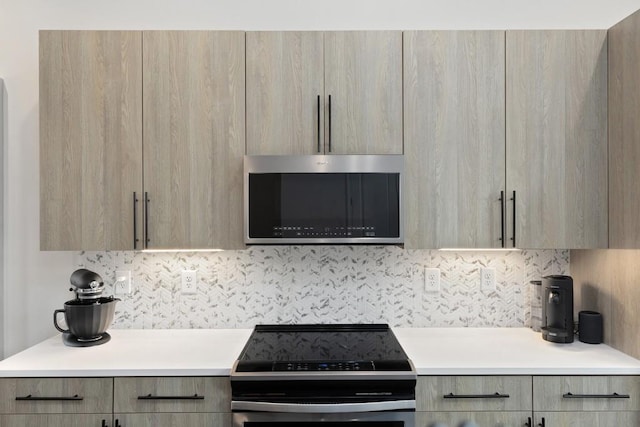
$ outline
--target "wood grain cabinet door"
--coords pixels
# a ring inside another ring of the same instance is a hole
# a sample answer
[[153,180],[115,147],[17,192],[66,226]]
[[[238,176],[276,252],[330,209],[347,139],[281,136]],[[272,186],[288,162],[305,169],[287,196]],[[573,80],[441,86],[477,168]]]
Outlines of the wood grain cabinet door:
[[0,383],[0,414],[68,414],[111,413],[113,406],[113,378],[1,378]]
[[266,32],[246,32],[246,62],[247,130],[246,153],[250,155],[299,155],[324,153],[324,99],[323,32],[267,31]]
[[640,72],[640,12],[636,12],[608,30],[608,85],[609,164],[609,248],[640,249],[640,173],[640,119],[640,80],[638,76]]
[[535,376],[533,379],[534,411],[640,411],[640,377],[636,376]]
[[640,425],[640,412],[632,411],[622,411],[618,412],[614,411],[606,412],[603,411],[599,412],[539,412],[535,413],[535,418],[534,427],[630,427],[634,427]]
[[503,31],[406,31],[404,36],[404,147],[406,158],[406,195],[405,247],[414,249],[451,247],[466,248],[493,248],[502,246],[502,204],[500,200],[501,191],[505,191],[505,142],[504,65],[505,44]]
[[336,31],[324,33],[325,105],[325,153],[330,154],[403,154],[402,101],[402,31]]
[[228,377],[116,377],[114,381],[114,413],[169,413],[190,412],[194,413],[217,412],[230,412],[230,383]]
[[423,411],[525,411],[531,411],[532,405],[531,376],[419,376],[416,389],[416,411]]
[[402,32],[396,31],[294,32],[247,32],[247,155],[362,154],[403,154],[402,117]]
[[0,415],[0,426],[5,427],[97,427],[113,427],[112,421],[112,413],[107,414],[78,414],[74,415],[62,414],[23,415]]
[[144,183],[147,200],[146,246],[151,249],[243,248],[242,227],[242,178],[245,141],[245,49],[245,32],[205,31],[149,31],[143,33],[144,93],[143,99],[144,117]]
[[531,412],[521,411],[523,412],[454,412],[416,412],[416,427],[461,427],[465,426],[484,427],[534,427],[527,425],[532,418]]
[[605,30],[581,30],[553,31],[506,31],[506,127],[507,193],[509,197],[516,191],[516,200],[509,203],[509,225],[515,212],[515,229],[509,226],[509,238],[515,237],[515,246],[521,248],[606,248],[608,244],[607,131],[607,34]]
[[232,417],[231,413],[147,413],[143,414],[115,414],[114,421],[117,420],[117,427],[209,427],[231,427],[232,423]]
[[[140,196],[142,189],[142,33],[133,31],[40,31],[40,58],[40,250],[134,250],[134,235],[134,191]],[[142,217],[137,215],[137,230],[141,229]]]

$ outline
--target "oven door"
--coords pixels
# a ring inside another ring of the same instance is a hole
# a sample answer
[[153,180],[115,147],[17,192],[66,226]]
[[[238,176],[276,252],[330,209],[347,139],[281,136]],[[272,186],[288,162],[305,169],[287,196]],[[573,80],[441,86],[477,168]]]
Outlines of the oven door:
[[371,402],[355,404],[345,404],[341,403],[329,404],[286,404],[259,402],[242,402],[240,411],[233,413],[233,427],[280,427],[284,425],[290,427],[415,427],[415,401],[396,401],[394,402]]

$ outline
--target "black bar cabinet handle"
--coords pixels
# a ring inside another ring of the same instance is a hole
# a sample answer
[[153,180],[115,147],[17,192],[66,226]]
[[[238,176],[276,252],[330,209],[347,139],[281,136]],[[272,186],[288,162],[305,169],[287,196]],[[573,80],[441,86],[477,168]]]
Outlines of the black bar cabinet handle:
[[512,223],[513,231],[512,238],[511,238],[513,245],[514,249],[516,246],[516,192],[517,191],[513,190],[511,201],[512,201],[513,213]]
[[539,422],[537,426],[540,427],[545,427],[545,419],[543,416],[540,423]]
[[148,217],[149,207],[149,203],[150,201],[148,196],[148,192],[145,192],[145,199],[144,220],[144,237],[145,245],[143,246],[147,247],[150,241],[149,238],[149,224]]
[[331,132],[332,124],[331,103],[331,95],[328,95],[328,116],[329,114],[328,121],[328,152],[332,152],[332,136]]
[[138,400],[204,400],[205,396],[196,394],[192,396],[159,396],[161,395],[155,396],[150,394],[143,396],[138,396]]
[[108,427],[108,424],[107,426],[106,421],[107,420],[103,419],[101,425],[101,427]]
[[321,114],[321,110],[320,112],[321,104],[321,99],[320,95],[317,95],[317,152],[320,153],[321,151],[321,120],[320,122]]
[[137,205],[138,201],[137,194],[136,192],[133,192],[133,250],[137,249],[137,244],[139,240],[137,236]]
[[525,422],[525,427],[533,427],[532,424],[532,418],[530,417],[528,417],[526,424]]
[[115,420],[115,426],[113,427],[122,427],[122,425],[120,424],[118,419]]
[[70,396],[59,396],[61,397],[53,396],[52,397],[46,396],[41,397],[29,395],[25,396],[18,396],[14,399],[17,401],[82,401],[83,397],[78,395]]
[[501,205],[500,204],[501,214],[501,236],[499,239],[501,242],[501,247],[504,248],[505,246],[505,241],[504,237],[505,233],[505,207],[504,190],[500,192],[500,198],[499,198]]
[[615,392],[611,394],[573,394],[569,392],[562,395],[563,398],[568,399],[588,399],[592,398],[597,399],[629,399],[631,395],[625,394],[620,394]]
[[502,394],[497,392],[493,394],[483,394],[461,395],[455,395],[451,393],[444,395],[443,396],[444,399],[480,399],[507,398],[511,397],[507,394]]

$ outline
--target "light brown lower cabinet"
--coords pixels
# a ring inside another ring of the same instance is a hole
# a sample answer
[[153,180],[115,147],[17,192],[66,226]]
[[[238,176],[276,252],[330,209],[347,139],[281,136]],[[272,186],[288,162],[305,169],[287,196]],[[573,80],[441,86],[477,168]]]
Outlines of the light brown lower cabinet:
[[114,382],[114,427],[181,427],[185,426],[194,427],[231,427],[231,411],[230,407],[231,397],[230,382],[228,377],[115,377]]
[[417,412],[416,419],[416,427],[460,427],[468,425],[476,427],[523,427],[528,425],[532,415],[530,411],[514,412],[502,412],[498,411],[482,412],[459,412]]
[[231,397],[230,382],[228,377],[115,377],[114,382],[114,413],[222,413],[231,411],[230,407]]
[[165,427],[230,427],[232,420],[231,413],[146,413],[142,414],[116,414],[114,417],[114,427],[156,427],[160,426]]
[[416,403],[417,411],[441,411],[445,412],[462,411],[474,412],[479,411],[532,411],[532,381],[531,376],[420,376],[417,381],[416,394]]
[[634,411],[599,411],[597,412],[536,412],[533,427],[635,427],[640,426],[640,412]]
[[416,427],[521,427],[528,426],[532,419],[532,376],[420,376],[417,383],[416,394]]
[[0,426],[5,427],[95,427],[113,427],[112,421],[112,413],[107,414],[50,414],[28,415],[8,415],[0,416]]

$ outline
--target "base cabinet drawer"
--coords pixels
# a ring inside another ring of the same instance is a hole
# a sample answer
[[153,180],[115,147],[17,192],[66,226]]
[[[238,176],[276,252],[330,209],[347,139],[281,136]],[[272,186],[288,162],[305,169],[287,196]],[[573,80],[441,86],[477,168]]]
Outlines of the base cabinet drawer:
[[416,389],[416,399],[417,411],[517,411],[532,410],[532,388],[530,376],[419,376]]
[[52,414],[30,415],[0,415],[0,426],[5,427],[98,427],[113,427],[112,421],[112,413],[107,414],[76,414],[72,415],[66,414]]
[[632,411],[622,411],[618,412],[608,411],[596,411],[592,412],[539,412],[535,414],[535,421],[533,427],[635,427],[640,426],[640,412]]
[[123,377],[114,379],[114,413],[187,413],[230,412],[230,382],[229,377]]
[[534,411],[640,411],[640,376],[535,376],[533,380]]
[[109,378],[1,378],[0,383],[0,414],[81,414],[112,413],[113,379]]
[[416,412],[416,427],[464,427],[468,426],[479,427],[521,427],[528,426],[532,416],[531,412],[527,411],[520,412]]
[[147,413],[145,414],[117,414],[114,418],[114,427],[209,427],[230,427],[232,422],[232,415],[228,413]]

